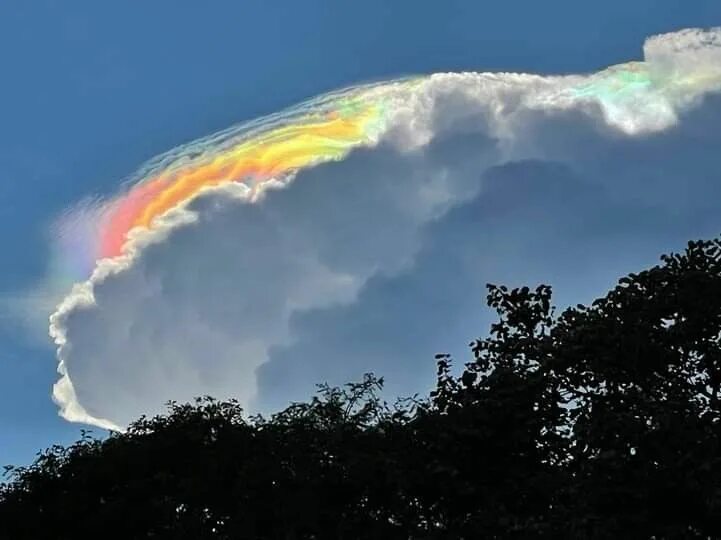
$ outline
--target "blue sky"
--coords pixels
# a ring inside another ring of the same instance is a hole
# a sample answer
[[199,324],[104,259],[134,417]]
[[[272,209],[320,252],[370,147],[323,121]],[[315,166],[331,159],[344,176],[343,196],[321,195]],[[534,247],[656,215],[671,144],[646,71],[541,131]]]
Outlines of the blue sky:
[[[47,258],[49,225],[58,213],[86,195],[112,193],[122,179],[147,159],[174,146],[246,119],[269,113],[316,94],[353,83],[408,74],[442,71],[524,71],[545,73],[586,72],[639,57],[644,39],[649,35],[694,26],[708,27],[721,24],[721,4],[716,0],[645,0],[590,3],[563,0],[547,2],[411,1],[217,1],[210,3],[167,1],[111,3],[79,0],[64,2],[11,0],[0,4],[0,64],[4,70],[0,90],[0,237],[3,253],[0,292],[10,295],[29,287],[43,275]],[[0,321],[0,463],[27,463],[39,448],[75,439],[80,429],[59,419],[48,394],[56,376],[52,349],[28,336],[5,316]]]

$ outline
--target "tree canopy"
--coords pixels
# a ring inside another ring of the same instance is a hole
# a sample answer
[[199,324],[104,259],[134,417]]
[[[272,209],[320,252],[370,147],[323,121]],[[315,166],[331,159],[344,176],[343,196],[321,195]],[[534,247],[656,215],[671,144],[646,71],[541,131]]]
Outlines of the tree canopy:
[[437,386],[429,395],[388,404],[378,397],[383,380],[369,374],[362,381],[339,388],[321,386],[316,396],[267,418],[245,416],[237,402],[218,402],[207,396],[189,404],[170,403],[167,414],[138,420],[125,432],[99,440],[88,435],[69,447],[55,446],[41,453],[31,466],[10,469],[0,490],[0,537],[11,539],[73,538],[280,539],[675,538],[721,538],[721,240],[690,242],[683,253],[663,256],[658,266],[622,278],[614,289],[588,306],[578,305],[556,315],[548,286],[513,288],[488,285],[488,304],[499,315],[487,335],[471,343],[472,359],[457,369],[448,355],[437,355]]

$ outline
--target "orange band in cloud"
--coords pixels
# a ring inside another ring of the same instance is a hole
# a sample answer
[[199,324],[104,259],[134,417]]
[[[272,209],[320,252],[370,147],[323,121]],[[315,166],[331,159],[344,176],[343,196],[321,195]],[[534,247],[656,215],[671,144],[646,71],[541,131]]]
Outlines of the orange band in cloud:
[[382,99],[371,99],[374,87],[338,93],[315,106],[309,103],[301,110],[277,119],[264,129],[262,125],[244,139],[241,127],[236,137],[239,142],[232,143],[233,136],[223,138],[221,148],[214,148],[218,141],[211,139],[193,152],[200,156],[190,159],[182,155],[162,169],[155,171],[130,189],[125,195],[113,201],[104,209],[98,237],[96,259],[116,257],[122,253],[130,230],[137,228],[151,229],[157,218],[195,198],[204,190],[233,182],[240,182],[252,190],[270,179],[280,179],[300,169],[317,163],[340,159],[354,147],[369,143],[378,131],[384,109]]

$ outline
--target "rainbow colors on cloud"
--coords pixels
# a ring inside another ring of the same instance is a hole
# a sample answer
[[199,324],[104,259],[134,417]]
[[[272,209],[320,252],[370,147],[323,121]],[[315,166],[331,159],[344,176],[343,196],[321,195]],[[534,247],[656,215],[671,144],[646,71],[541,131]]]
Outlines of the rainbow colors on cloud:
[[[72,212],[71,232],[61,236],[59,253],[54,263],[61,281],[87,278],[98,261],[118,257],[127,251],[131,231],[150,230],[171,210],[185,206],[203,192],[231,184],[244,185],[250,197],[270,181],[286,182],[298,170],[324,162],[343,159],[353,148],[374,144],[383,134],[394,112],[408,103],[415,93],[422,93],[449,73],[350,88],[323,96],[283,113],[240,125],[176,149],[160,157],[138,173],[134,183],[116,198],[96,205],[88,212]],[[526,94],[524,105],[530,108],[554,108],[576,106],[582,101],[599,103],[607,122],[628,133],[665,128],[674,123],[677,106],[687,98],[721,87],[721,67],[707,61],[696,69],[679,69],[678,64],[666,66],[662,60],[654,62],[648,61],[621,64],[588,76],[546,77],[543,84]],[[521,74],[457,74],[476,78],[479,87],[485,86],[530,83]],[[687,46],[685,39],[697,44],[700,35],[678,33],[679,49]],[[711,49],[716,49],[718,32],[700,36],[710,41]],[[654,54],[653,37],[647,44],[647,57]],[[662,36],[664,50],[669,49],[668,36]]]
[[206,190],[233,183],[245,185],[251,194],[270,180],[282,181],[295,171],[314,164],[340,159],[356,146],[372,143],[383,129],[389,93],[414,84],[411,80],[396,82],[390,85],[358,87],[332,94],[281,115],[270,117],[263,122],[241,125],[183,148],[160,158],[156,164],[143,173],[143,177],[124,194],[102,206],[96,214],[94,249],[84,250],[86,268],[98,260],[116,257],[123,254],[131,229],[152,229],[156,220],[175,208],[183,206]]

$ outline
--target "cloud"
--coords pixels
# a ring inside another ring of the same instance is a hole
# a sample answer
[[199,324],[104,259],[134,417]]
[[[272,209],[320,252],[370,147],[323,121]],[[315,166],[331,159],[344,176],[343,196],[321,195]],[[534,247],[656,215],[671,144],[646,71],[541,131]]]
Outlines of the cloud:
[[269,410],[308,396],[316,382],[344,383],[371,369],[387,378],[391,395],[425,391],[433,378],[432,355],[479,336],[488,317],[481,309],[485,282],[529,283],[550,282],[558,287],[561,301],[584,301],[603,291],[620,274],[653,261],[658,253],[690,237],[715,233],[718,226],[718,122],[721,118],[721,75],[720,32],[690,31],[649,40],[645,48],[647,63],[622,66],[588,76],[552,77],[506,74],[440,74],[424,79],[397,100],[385,130],[372,145],[355,149],[343,159],[304,168],[288,184],[269,186],[256,201],[236,184],[211,190],[163,216],[152,230],[136,230],[124,256],[101,261],[88,281],[76,285],[51,317],[51,333],[58,347],[61,377],[53,393],[66,419],[121,429],[140,414],[159,412],[167,399],[186,400],[198,395],[238,398],[252,410]]

